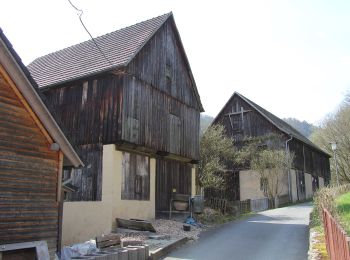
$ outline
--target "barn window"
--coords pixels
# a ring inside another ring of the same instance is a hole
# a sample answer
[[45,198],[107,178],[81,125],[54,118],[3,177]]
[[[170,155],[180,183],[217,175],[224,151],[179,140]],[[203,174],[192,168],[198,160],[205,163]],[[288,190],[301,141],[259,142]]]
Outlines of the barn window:
[[122,154],[122,180],[121,187],[122,185],[121,200],[150,200],[150,176],[149,157],[132,153],[124,152]]

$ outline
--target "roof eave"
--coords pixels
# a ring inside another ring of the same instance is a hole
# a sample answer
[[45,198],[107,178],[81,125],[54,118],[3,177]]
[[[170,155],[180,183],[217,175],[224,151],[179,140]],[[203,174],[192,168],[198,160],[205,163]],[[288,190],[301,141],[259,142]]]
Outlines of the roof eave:
[[40,121],[44,126],[54,141],[59,144],[60,148],[63,153],[75,167],[84,166],[84,164],[70,143],[67,139],[62,131],[50,113],[40,97],[36,91],[34,87],[23,70],[24,64],[23,66],[22,62],[15,57],[18,56],[13,49],[10,43],[0,28],[0,61],[4,66],[6,63],[6,70],[9,75],[19,90],[31,107],[38,117]]
[[41,91],[48,89],[50,89],[61,86],[65,84],[74,82],[89,78],[107,73],[115,71],[115,70],[125,68],[125,63],[124,63],[111,68],[106,69],[93,72],[89,74],[85,74],[82,76],[70,78],[48,85],[40,86],[39,87]]

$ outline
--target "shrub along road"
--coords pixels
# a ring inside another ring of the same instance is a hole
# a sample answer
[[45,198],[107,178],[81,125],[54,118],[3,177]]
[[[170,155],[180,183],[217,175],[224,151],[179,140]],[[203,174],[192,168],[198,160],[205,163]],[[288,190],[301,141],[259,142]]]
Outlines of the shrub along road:
[[215,260],[224,259],[251,260],[249,259],[270,260],[274,259],[279,260],[289,260],[307,259],[308,243],[308,233],[309,215],[312,209],[312,203],[306,203],[262,212],[243,220],[237,221],[225,224],[217,229],[205,232],[197,242],[186,246],[175,251],[165,258],[166,260],[175,259],[213,259]]

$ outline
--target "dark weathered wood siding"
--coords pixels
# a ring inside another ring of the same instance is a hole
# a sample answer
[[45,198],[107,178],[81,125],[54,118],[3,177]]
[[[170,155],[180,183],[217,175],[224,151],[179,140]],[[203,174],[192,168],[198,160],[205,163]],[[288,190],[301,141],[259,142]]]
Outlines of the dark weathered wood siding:
[[116,142],[121,132],[120,124],[121,116],[122,94],[122,78],[112,75],[107,75],[99,77],[71,83],[58,88],[54,88],[43,90],[49,104],[54,108],[58,118],[57,121],[62,123],[64,128],[68,133],[71,142],[76,145],[80,145],[95,144],[99,143],[108,144]]
[[4,244],[31,241],[47,240],[51,254],[56,251],[58,235],[58,215],[59,209],[57,199],[57,193],[59,162],[59,154],[49,150],[49,145],[48,141],[11,87],[0,74],[0,194],[0,244]]
[[198,160],[199,154],[199,111],[175,99],[133,76],[125,75],[123,81],[124,82],[122,120],[122,131],[121,140],[136,144],[157,151],[163,151],[178,155],[186,158]]
[[[234,96],[217,117],[215,123],[223,125],[228,136],[232,137],[236,140],[239,141],[247,137],[256,137],[271,134],[275,134],[283,136],[287,141],[290,137],[284,133],[259,113],[252,107],[238,96]],[[320,176],[327,179],[329,175],[329,160],[328,156],[318,151],[306,144],[294,138],[288,143],[291,151],[294,153],[295,157],[293,164],[293,168],[309,173],[315,176]],[[242,107],[244,112],[231,115],[231,120],[226,114],[234,112],[238,112],[242,110]],[[281,142],[281,148],[285,148],[285,142]]]
[[168,20],[147,43],[140,51],[130,63],[127,68],[128,73],[133,75],[142,81],[165,93],[178,101],[198,110],[200,109],[194,91],[194,83],[191,78],[188,65],[185,58],[185,54],[182,50],[181,45],[173,24],[171,20]]
[[157,159],[156,166],[156,212],[169,211],[170,202],[173,191],[174,188],[178,194],[184,194],[191,195],[191,165],[179,162],[174,161]]
[[294,152],[295,156],[294,165],[293,165],[295,169],[300,170],[313,175],[313,176],[317,176],[325,178],[326,184],[330,180],[329,177],[330,170],[329,159],[327,156],[319,152],[307,145],[295,139],[293,139],[289,144],[290,150]]
[[58,116],[57,121],[61,123],[72,143],[80,150],[81,158],[91,167],[77,170],[73,177],[73,184],[79,187],[79,192],[70,195],[70,200],[100,200],[102,187],[102,145],[107,144],[128,145],[128,149],[140,149],[154,157],[157,152],[175,154],[179,160],[188,161],[199,159],[199,135],[200,107],[194,91],[194,83],[191,78],[189,68],[173,24],[168,20],[142,49],[130,63],[128,67],[120,69],[110,74],[103,74],[99,76],[69,83],[53,88],[43,90],[49,104],[54,107],[55,111]]
[[[141,138],[141,144],[154,147],[155,149],[165,151],[188,158],[198,160],[199,156],[199,137],[200,105],[195,94],[195,84],[190,74],[189,64],[188,63],[175,27],[171,17],[145,45],[130,63],[126,69],[133,77],[127,77],[125,85],[130,89],[131,85],[139,89],[138,94],[134,94],[135,98],[142,99],[140,107],[135,109],[141,114],[139,118],[144,121],[141,128],[145,129],[145,134]],[[157,138],[160,142],[155,146]],[[127,105],[129,109],[133,106]],[[124,93],[131,94],[129,91]]]
[[86,167],[77,169],[65,168],[63,172],[63,176],[64,180],[72,179],[71,184],[80,189],[76,192],[67,193],[66,200],[71,201],[94,201],[102,199],[102,160],[103,146],[100,144],[89,144],[77,146],[80,152],[80,156],[86,163]]
[[56,118],[68,136],[79,152],[81,159],[85,162],[86,167],[76,170],[70,176],[70,170],[64,171],[64,179],[72,177],[72,184],[79,188],[78,192],[72,193],[68,195],[67,199],[73,201],[80,201],[101,200],[102,192],[102,150],[103,144],[115,143],[120,140],[121,130],[122,80],[120,77],[112,75],[104,75],[104,76],[84,81],[74,82],[68,85],[44,91],[47,101],[55,110]]
[[[227,135],[232,137],[238,141],[248,137],[253,137],[262,136],[270,134],[280,134],[280,130],[272,124],[264,117],[243,100],[235,96],[231,101],[224,109],[220,114],[215,122],[224,126]],[[241,110],[242,107],[243,109],[243,117],[241,113],[231,116],[231,122],[229,116],[225,115],[229,113],[242,111]],[[231,126],[232,121],[233,127]]]

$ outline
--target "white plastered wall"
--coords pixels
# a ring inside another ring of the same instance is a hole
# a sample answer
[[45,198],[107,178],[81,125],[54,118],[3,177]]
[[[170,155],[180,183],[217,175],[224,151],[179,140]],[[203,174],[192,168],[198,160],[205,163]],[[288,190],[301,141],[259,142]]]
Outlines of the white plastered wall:
[[110,233],[114,227],[116,217],[125,218],[130,218],[151,219],[155,217],[155,159],[150,159],[150,201],[121,200],[121,181],[122,153],[116,150],[114,144],[103,146],[103,160],[102,169],[103,173],[102,184],[102,201],[72,202],[64,202],[63,211],[62,236],[62,244],[65,245],[82,242],[99,235]]
[[290,175],[291,189],[292,201],[295,202],[298,200],[297,189],[297,185],[296,174],[295,170],[291,169],[290,171]]
[[196,194],[196,166],[192,166],[191,175],[191,196],[197,195]]
[[265,197],[263,193],[260,189],[260,176],[257,172],[250,170],[239,171],[240,194],[240,199],[241,201],[249,199],[256,199],[263,198]]
[[312,178],[311,174],[305,173],[305,187],[306,195],[306,199],[312,198],[313,194],[312,183]]
[[[265,198],[265,197],[263,193],[260,189],[260,174],[252,170],[245,170],[239,172],[240,194],[240,199],[241,201],[249,199],[256,199]],[[282,175],[281,182],[281,187],[279,196],[288,195],[288,177],[286,174],[280,173]]]

